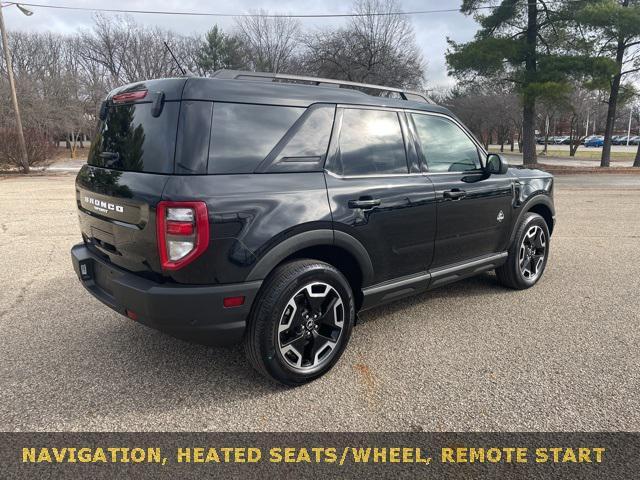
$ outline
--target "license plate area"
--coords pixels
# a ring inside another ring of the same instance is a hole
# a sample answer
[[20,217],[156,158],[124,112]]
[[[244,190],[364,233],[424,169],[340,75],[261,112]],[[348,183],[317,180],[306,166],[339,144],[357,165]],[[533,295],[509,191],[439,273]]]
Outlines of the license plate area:
[[112,283],[113,274],[113,270],[110,269],[97,262],[94,262],[94,276],[93,276],[96,286],[109,295],[113,297]]

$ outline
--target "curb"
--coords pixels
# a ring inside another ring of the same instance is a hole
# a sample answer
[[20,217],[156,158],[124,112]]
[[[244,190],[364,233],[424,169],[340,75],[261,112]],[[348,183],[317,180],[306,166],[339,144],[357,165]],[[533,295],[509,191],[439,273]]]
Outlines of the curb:
[[640,168],[636,167],[583,167],[561,166],[538,163],[533,165],[528,165],[523,168],[533,168],[543,170],[550,173],[559,175],[568,174],[615,174],[636,175],[640,175]]

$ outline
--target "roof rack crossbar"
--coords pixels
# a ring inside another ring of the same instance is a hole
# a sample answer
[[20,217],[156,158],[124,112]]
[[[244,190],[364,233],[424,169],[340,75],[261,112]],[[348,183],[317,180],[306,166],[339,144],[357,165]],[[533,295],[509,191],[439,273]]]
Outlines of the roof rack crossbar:
[[320,86],[330,86],[339,88],[344,87],[352,87],[383,92],[395,93],[399,95],[401,99],[419,101],[426,103],[433,103],[430,98],[420,92],[391,87],[355,82],[307,76],[292,75],[279,73],[258,72],[222,69],[213,73],[212,77],[220,79],[255,80],[259,80],[276,82],[278,81],[296,83],[302,83]]

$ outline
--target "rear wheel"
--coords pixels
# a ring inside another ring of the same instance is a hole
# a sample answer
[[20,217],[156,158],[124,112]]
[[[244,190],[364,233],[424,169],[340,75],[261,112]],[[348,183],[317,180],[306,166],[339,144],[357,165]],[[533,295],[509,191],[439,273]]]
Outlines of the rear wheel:
[[245,348],[249,362],[261,373],[281,383],[288,385],[299,385],[317,378],[330,370],[340,357],[349,340],[355,317],[353,294],[345,277],[331,265],[313,260],[298,260],[279,266],[266,280],[250,317],[245,340]]
[[547,262],[549,251],[549,231],[546,222],[540,215],[530,212],[525,214],[517,230],[512,244],[509,249],[507,262],[496,270],[498,280],[505,286],[516,289],[526,289],[536,284],[543,274]]

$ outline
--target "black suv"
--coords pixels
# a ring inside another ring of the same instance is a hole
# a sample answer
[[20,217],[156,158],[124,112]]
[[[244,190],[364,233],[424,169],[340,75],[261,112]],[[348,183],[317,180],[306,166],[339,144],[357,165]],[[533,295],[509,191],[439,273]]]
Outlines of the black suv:
[[222,71],[213,78],[160,79],[128,85],[111,92],[101,108],[99,127],[87,161],[76,178],[76,196],[83,242],[72,248],[73,265],[84,287],[106,305],[136,321],[188,340],[218,344],[243,340],[249,360],[260,372],[292,386],[319,377],[335,364],[348,343],[357,312],[493,269],[502,284],[519,290],[533,286],[545,269],[554,222],[553,176],[537,170],[509,169],[501,157],[487,152],[453,114],[414,93],[389,88],[303,77]]

